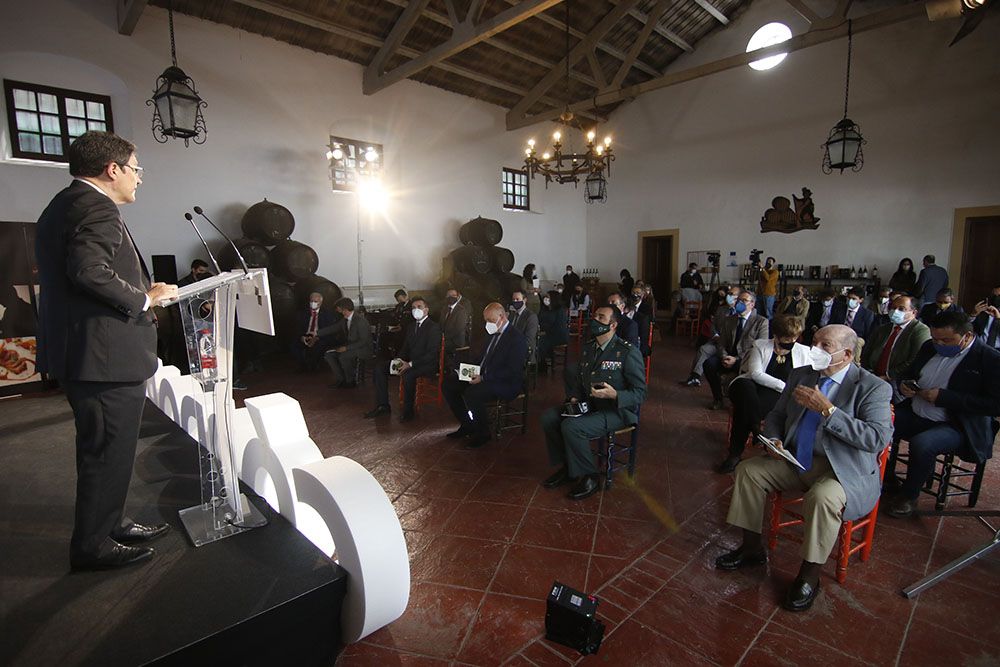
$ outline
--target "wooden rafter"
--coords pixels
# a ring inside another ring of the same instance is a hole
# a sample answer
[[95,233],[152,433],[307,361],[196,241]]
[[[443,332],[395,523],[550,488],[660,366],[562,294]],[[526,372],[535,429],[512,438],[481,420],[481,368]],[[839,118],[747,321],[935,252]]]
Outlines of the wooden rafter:
[[[664,27],[657,21],[654,25],[653,30],[679,48],[687,52],[693,51],[693,46],[672,30]],[[633,8],[628,14],[644,25],[648,22],[648,15],[636,8]],[[611,0],[611,4],[617,4],[618,0]]]
[[[428,67],[442,61],[559,3],[563,0],[524,0],[515,6],[501,12],[484,21],[473,23],[470,16],[454,27],[452,36],[443,43],[388,72],[374,66],[374,62],[366,68],[363,78],[363,93],[372,94],[394,83],[407,78]],[[416,16],[423,9],[422,5],[416,12]],[[417,0],[412,4],[418,4]]]
[[148,4],[148,0],[117,0],[116,3],[118,27],[119,34],[131,36],[141,15]]
[[669,5],[669,0],[658,0],[652,11],[646,18],[645,24],[633,44],[628,53],[628,59],[622,63],[610,84],[610,88],[619,88],[622,84],[632,65],[647,42],[652,32],[660,18],[666,11]]
[[694,0],[698,5],[717,20],[723,25],[727,25],[729,23],[729,19],[717,8],[708,0]]
[[[408,33],[416,22],[429,0],[411,0],[393,26],[381,47],[365,71],[366,79],[370,70],[379,74],[383,73],[388,59],[395,53]],[[453,11],[451,0],[447,1],[449,12]]]

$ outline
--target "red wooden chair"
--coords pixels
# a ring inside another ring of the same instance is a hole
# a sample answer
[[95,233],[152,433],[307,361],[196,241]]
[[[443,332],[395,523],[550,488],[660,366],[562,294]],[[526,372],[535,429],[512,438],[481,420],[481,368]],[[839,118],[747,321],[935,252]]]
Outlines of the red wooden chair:
[[[439,364],[437,377],[421,377],[417,379],[415,392],[414,411],[421,405],[430,404],[436,404],[440,406],[443,402],[442,386],[445,367],[444,339],[442,339],[439,352]],[[404,398],[404,389],[402,380],[399,384],[399,400],[402,405]]]
[[647,346],[650,350],[650,354],[645,359],[645,380],[648,387],[651,366],[652,344],[653,324],[651,320],[649,327],[647,339]]
[[681,314],[675,321],[675,335],[686,335],[690,337],[694,337],[698,335],[701,319],[701,315],[702,301],[682,301]]

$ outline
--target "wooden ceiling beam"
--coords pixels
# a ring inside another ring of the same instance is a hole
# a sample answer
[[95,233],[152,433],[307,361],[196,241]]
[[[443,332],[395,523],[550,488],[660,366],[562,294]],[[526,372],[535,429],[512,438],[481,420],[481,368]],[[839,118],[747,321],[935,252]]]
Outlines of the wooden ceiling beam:
[[382,45],[365,72],[366,79],[369,71],[373,71],[382,74],[389,59],[401,45],[403,40],[419,18],[421,13],[430,0],[410,0],[393,26]]
[[610,88],[615,89],[621,86],[632,65],[648,41],[654,28],[659,20],[668,8],[669,0],[658,0],[651,13],[646,18],[645,24],[628,52],[628,59],[622,63],[610,84]]
[[[687,52],[692,52],[695,48],[675,32],[663,26],[657,21],[654,27],[655,32],[669,41],[679,48]],[[648,14],[634,7],[628,14],[644,25],[648,22]],[[611,0],[611,4],[617,4],[618,0]]]
[[477,24],[466,20],[454,27],[452,36],[443,43],[399,66],[388,72],[382,71],[370,65],[365,71],[363,79],[363,92],[367,95],[377,92],[397,82],[410,77],[429,66],[442,61],[474,45],[558,4],[564,0],[525,0]]
[[118,27],[119,34],[128,36],[132,35],[139,19],[148,4],[148,0],[117,0],[116,4]]
[[694,0],[698,5],[723,25],[728,25],[729,19],[717,8],[708,0]]

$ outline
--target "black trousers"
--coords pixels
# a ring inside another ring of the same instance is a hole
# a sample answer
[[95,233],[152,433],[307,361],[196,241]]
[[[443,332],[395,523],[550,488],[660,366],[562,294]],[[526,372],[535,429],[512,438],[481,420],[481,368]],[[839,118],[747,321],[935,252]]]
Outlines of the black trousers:
[[710,385],[714,400],[721,401],[723,397],[721,375],[725,373],[739,374],[740,370],[740,363],[738,359],[733,367],[727,369],[722,366],[722,357],[717,355],[708,358],[705,362],[703,368],[706,379]]
[[[375,407],[382,406],[391,407],[388,394],[389,370],[390,360],[382,359],[377,362],[373,375],[373,381],[375,388]],[[417,380],[421,377],[432,377],[434,374],[418,374],[412,367],[400,375],[400,381],[403,385],[403,414],[409,415],[413,413]]]
[[762,418],[774,408],[780,396],[779,392],[761,385],[748,378],[738,378],[729,385],[729,397],[733,406],[733,413],[729,447],[729,457],[739,458],[744,451],[746,442],[751,433],[756,434],[759,430],[759,424]]
[[459,380],[456,375],[446,375],[443,383],[442,390],[445,399],[454,415],[459,422],[460,426],[479,435],[486,435],[490,434],[488,404],[494,402],[498,398],[488,386],[484,383],[473,384]]
[[63,384],[74,414],[76,433],[77,488],[74,531],[71,541],[71,556],[97,556],[110,548],[109,536],[132,523],[124,517],[124,508],[133,468],[136,446],[145,398],[145,382],[123,383],[67,381]]

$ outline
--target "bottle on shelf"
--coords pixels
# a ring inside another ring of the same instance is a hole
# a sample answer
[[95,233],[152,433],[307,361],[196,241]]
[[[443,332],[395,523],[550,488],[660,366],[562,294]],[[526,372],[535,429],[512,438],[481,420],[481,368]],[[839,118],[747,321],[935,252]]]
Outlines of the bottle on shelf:
[[824,273],[824,279],[825,281],[829,281],[830,280],[830,276],[829,269],[826,269]]
[[855,269],[854,265],[852,265],[850,273],[850,278],[853,279],[857,278],[857,273]]
[[872,274],[872,279],[877,281],[878,277],[878,272],[877,265],[873,265]]
[[860,277],[863,279],[867,279],[868,275],[867,269],[865,265],[863,265],[863,266],[860,273]]

